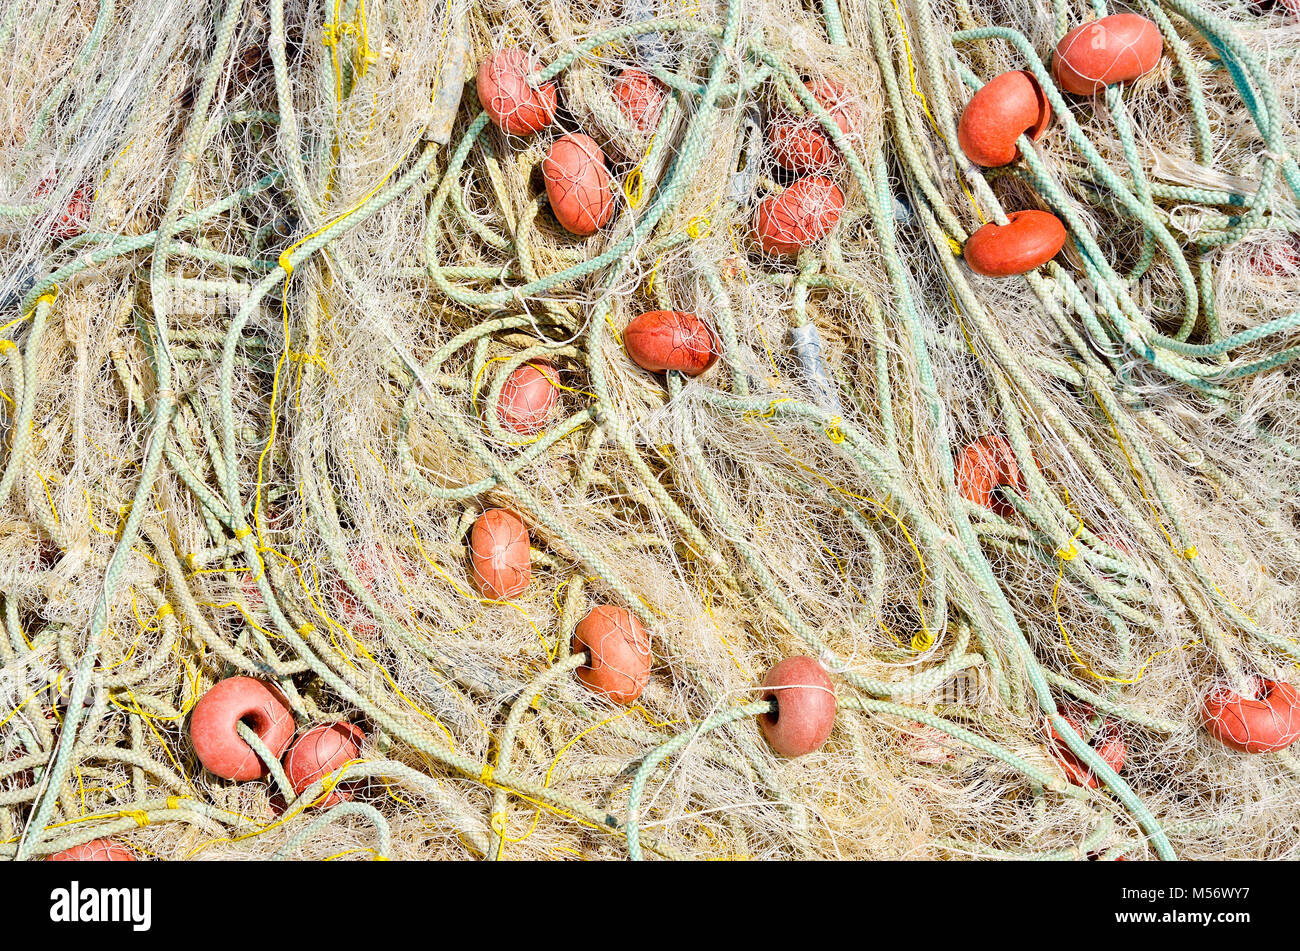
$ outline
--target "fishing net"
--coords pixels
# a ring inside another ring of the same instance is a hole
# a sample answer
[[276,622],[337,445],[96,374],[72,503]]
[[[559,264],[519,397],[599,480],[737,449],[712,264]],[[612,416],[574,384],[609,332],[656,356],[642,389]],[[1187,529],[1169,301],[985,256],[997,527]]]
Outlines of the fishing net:
[[[0,16],[0,518],[0,856],[35,859],[105,839],[141,858],[1268,858],[1293,856],[1300,805],[1292,665],[1300,660],[1296,295],[1300,288],[1297,19],[1292,6],[1229,0],[1133,0],[1131,11],[1072,0],[768,0],[189,2],[9,0]],[[1051,51],[1075,27],[1120,11],[1147,18],[1163,52],[1146,72],[1081,97],[1057,87]],[[1026,71],[1053,118],[1012,164],[981,169],[959,148],[958,122],[976,90],[1006,71]],[[780,757],[763,736],[799,709],[762,685],[769,667],[798,654],[815,659],[835,691],[834,728],[807,755]],[[962,255],[973,233],[1028,209],[1051,213],[1070,235],[1059,255],[1020,276],[984,277]],[[240,710],[223,727],[254,778],[223,779],[200,754],[199,700],[238,677],[266,685],[271,719]],[[483,575],[482,548],[515,554],[508,573]],[[664,373],[628,358],[661,338]]]

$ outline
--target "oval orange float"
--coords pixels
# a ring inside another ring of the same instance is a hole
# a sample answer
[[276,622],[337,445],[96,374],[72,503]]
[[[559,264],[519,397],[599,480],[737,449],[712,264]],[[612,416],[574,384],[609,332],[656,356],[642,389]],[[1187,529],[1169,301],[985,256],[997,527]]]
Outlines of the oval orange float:
[[[262,569],[252,569],[241,578],[238,586],[243,608],[248,611],[259,611],[265,608],[265,601],[254,572]],[[241,616],[243,612],[237,611]]]
[[842,191],[833,181],[823,176],[800,178],[778,195],[769,195],[760,202],[757,210],[754,229],[756,237],[764,253],[775,256],[793,255],[818,241],[831,231],[838,222],[844,206],[845,199]]
[[[394,551],[393,556],[394,566],[387,563],[387,553],[373,560],[365,548],[355,548],[348,551],[348,562],[363,587],[376,598],[384,609],[393,615],[401,606],[401,601],[389,593],[395,588],[400,591],[401,583],[397,577],[379,584],[380,579],[390,579],[395,570],[400,579],[410,579],[413,574],[411,561],[402,551]],[[353,633],[361,635],[372,635],[378,632],[378,624],[363,603],[359,601],[341,580],[336,579],[334,586],[340,613],[347,626]]]
[[[82,235],[90,219],[94,190],[90,184],[80,184],[69,198],[62,213],[49,224],[49,234],[57,240],[66,240]],[[38,184],[35,193],[36,197],[44,197],[52,192],[56,184],[56,179],[48,176]]]
[[[792,172],[811,173],[826,170],[839,163],[841,158],[837,149],[816,118],[810,115],[799,118],[784,114],[770,122],[768,133],[773,158],[779,166]],[[858,131],[862,121],[862,106],[842,85],[827,80],[804,84],[816,101],[828,112],[840,131],[847,135]]]
[[965,155],[975,164],[986,167],[997,167],[1014,161],[1020,156],[1016,141],[1022,133],[1035,142],[1045,134],[1051,118],[1051,108],[1036,78],[1029,71],[1009,71],[996,76],[976,92],[962,114],[958,128],[958,141]]
[[819,750],[831,733],[836,716],[836,699],[830,678],[817,659],[798,655],[782,659],[764,677],[761,699],[775,701],[776,710],[759,715],[760,728],[775,752],[784,757],[797,757]]
[[1289,684],[1256,677],[1254,698],[1245,698],[1226,686],[1211,691],[1203,703],[1201,714],[1203,723],[1208,732],[1222,743],[1236,750],[1253,753],[1276,752],[1290,747],[1300,736],[1300,694]]
[[476,520],[471,531],[470,550],[472,573],[477,586],[484,596],[494,600],[506,600],[517,596],[527,588],[531,575],[529,536],[524,524],[514,513],[502,508],[494,508],[486,511]]
[[1053,77],[1063,90],[1076,95],[1092,95],[1113,83],[1131,81],[1155,68],[1163,53],[1163,40],[1155,22],[1136,14],[1126,13],[1107,16],[1080,26],[1068,32],[1057,44],[1052,64]]
[[[1127,747],[1119,722],[1109,719],[1104,719],[1088,743],[1100,756],[1105,763],[1118,773],[1127,759]],[[1061,734],[1049,723],[1049,731],[1055,756],[1074,784],[1091,788],[1100,788],[1101,782],[1082,761],[1067,747]],[[1080,705],[1061,711],[1062,718],[1082,737],[1087,737],[1087,722],[1093,715],[1093,709],[1085,705]]]
[[629,704],[639,697],[649,679],[652,656],[649,636],[637,618],[628,610],[602,604],[592,609],[575,628],[572,643],[573,653],[588,652],[588,664],[577,669],[576,676],[585,686],[615,703]]
[[49,855],[47,861],[137,861],[135,855],[127,849],[114,843],[111,839],[98,839]]
[[[295,793],[300,794],[318,780],[342,767],[346,763],[358,758],[365,735],[359,727],[351,723],[337,722],[329,724],[321,724],[306,731],[291,747],[283,760],[285,772]],[[346,784],[335,787],[319,805],[323,808],[329,808],[352,798],[353,791]]]
[[957,461],[956,472],[957,487],[962,498],[993,511],[1004,518],[1008,518],[1015,513],[1015,507],[994,495],[998,487],[1006,487],[1023,494],[1026,489],[1023,477],[1010,444],[1001,435],[985,434],[964,447]]
[[1002,225],[990,222],[977,229],[968,239],[963,250],[963,257],[972,270],[985,276],[1002,277],[1023,274],[1036,269],[1051,260],[1064,246],[1067,234],[1064,226],[1057,217],[1049,213],[1033,209],[1014,212],[1008,215],[1008,224]]
[[502,427],[511,432],[523,435],[531,435],[542,429],[558,401],[559,374],[557,369],[547,361],[538,360],[523,365],[512,371],[502,388],[497,407],[498,419]]
[[528,84],[526,76],[536,68],[524,50],[512,48],[495,51],[481,64],[477,76],[477,91],[480,102],[494,124],[509,134],[526,135],[546,127],[554,120],[557,102],[555,82],[547,82],[535,88]]
[[613,211],[613,197],[610,187],[611,178],[606,168],[604,154],[594,140],[582,133],[569,133],[559,138],[552,144],[542,165],[546,188],[552,211],[565,229],[578,236],[589,236],[609,221]]
[[242,722],[254,731],[274,756],[279,757],[292,738],[295,728],[293,716],[282,692],[274,685],[249,677],[237,676],[220,681],[203,695],[193,709],[190,724],[191,743],[204,768],[222,778],[238,781],[254,780],[266,775],[267,769],[259,757],[237,732],[237,725]]
[[615,82],[613,90],[615,98],[624,114],[643,131],[649,131],[657,125],[666,99],[666,90],[659,81],[642,70],[631,68],[624,70]]
[[900,750],[910,759],[916,762],[934,765],[938,765],[952,761],[957,757],[957,741],[944,732],[926,724],[914,723],[908,725],[897,741]]
[[1267,277],[1294,276],[1300,272],[1300,243],[1292,236],[1284,235],[1283,239],[1256,248],[1249,257],[1250,265],[1255,272]]
[[624,332],[624,344],[630,358],[639,366],[652,372],[674,370],[689,376],[697,376],[711,367],[717,360],[720,348],[714,333],[697,315],[688,312],[668,311],[650,311],[639,315],[628,324]]

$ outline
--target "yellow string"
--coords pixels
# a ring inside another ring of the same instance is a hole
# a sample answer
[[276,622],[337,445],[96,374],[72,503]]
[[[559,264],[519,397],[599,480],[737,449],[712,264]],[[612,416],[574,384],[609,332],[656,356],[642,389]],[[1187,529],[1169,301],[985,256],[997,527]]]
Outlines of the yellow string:
[[46,303],[52,306],[58,294],[58,288],[56,287],[39,297],[32,309],[0,326],[0,333],[4,332],[13,326],[31,317],[35,312],[36,308],[42,303]]
[[1053,588],[1052,603],[1055,619],[1067,648],[1077,664],[1091,676],[1104,682],[1122,685],[1131,685],[1140,681],[1153,661],[1159,656],[1199,644],[1200,640],[1193,641],[1176,648],[1161,650],[1150,655],[1132,678],[1120,678],[1104,675],[1094,671],[1076,650],[1061,617],[1059,606],[1059,594],[1066,562],[1073,560],[1078,554],[1076,543],[1084,527],[1084,523],[1069,503],[1068,489],[1065,494],[1066,507],[1078,520],[1078,524],[1071,536],[1068,549],[1058,549],[1055,554],[1059,561],[1057,578]]
[[[493,813],[493,828],[502,840],[498,850],[498,857],[503,853],[505,841],[514,844],[523,842],[532,835],[536,828],[542,811],[554,812],[579,822],[585,826],[608,833],[619,834],[614,830],[588,822],[561,809],[538,801],[515,790],[489,783],[495,787],[509,792],[537,807],[528,831],[518,838],[510,839],[504,835],[504,816],[501,816],[501,829],[496,826],[498,813]],[[543,788],[548,788],[554,771],[560,760],[578,741],[597,729],[632,713],[637,713],[643,717],[649,725],[656,727],[665,727],[675,725],[682,721],[655,721],[644,707],[637,705],[620,712],[583,730],[562,747],[553,760],[545,776]]]
[[641,159],[625,178],[623,185],[623,192],[630,208],[635,209],[640,205],[643,199],[643,189],[644,185],[643,170],[644,163],[648,158],[655,142],[653,134]]
[[[912,92],[920,101],[923,111],[936,135],[948,146],[948,143],[929,108],[927,98],[917,84],[915,63],[912,54],[911,44],[902,13],[897,0],[891,0],[903,43]],[[957,180],[969,202],[982,223],[987,220],[967,186],[963,175],[954,155],[953,160]],[[961,256],[962,246],[952,236],[945,236],[955,255]]]
[[[1106,417],[1121,451],[1125,458],[1140,494],[1147,503],[1152,513],[1153,518],[1170,547],[1176,554],[1190,561],[1198,557],[1199,552],[1195,545],[1180,549],[1164,526],[1158,510],[1146,491],[1138,469],[1127,448],[1116,423],[1098,397],[1096,403]],[[1212,580],[1211,587],[1230,605],[1252,624],[1258,623],[1221,590]]]
[[[924,587],[927,576],[927,567],[919,548],[901,518],[886,504],[871,497],[856,494],[838,485],[817,470],[803,462],[775,433],[770,426],[760,423],[767,431],[770,437],[792,460],[797,467],[811,475],[839,494],[872,505],[889,515],[902,532],[918,561],[920,577],[916,600],[923,638],[919,641],[913,638],[915,643],[933,643],[933,636],[929,630],[924,608]],[[782,403],[790,402],[790,398],[781,398],[771,401],[768,410],[762,413],[747,413],[747,417],[758,419],[770,419],[775,415],[777,406]]]

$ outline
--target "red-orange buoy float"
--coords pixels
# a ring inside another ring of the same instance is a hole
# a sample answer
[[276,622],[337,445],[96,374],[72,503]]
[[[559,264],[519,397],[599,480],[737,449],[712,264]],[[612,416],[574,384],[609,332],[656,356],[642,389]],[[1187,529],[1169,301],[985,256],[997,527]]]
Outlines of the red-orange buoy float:
[[1006,165],[1019,157],[1017,139],[1022,133],[1035,142],[1045,134],[1051,118],[1051,108],[1042,89],[1034,75],[1027,71],[1009,71],[996,76],[976,92],[962,114],[958,127],[958,141],[965,155],[975,164],[986,167]]
[[615,703],[629,704],[638,698],[649,680],[652,657],[649,635],[636,617],[626,609],[601,604],[592,609],[575,628],[572,643],[573,653],[586,652],[589,656],[588,663],[577,669],[576,676],[588,688]]
[[1253,0],[1250,4],[1252,11],[1257,14],[1269,13],[1279,6],[1294,19],[1300,19],[1300,0]]
[[543,428],[558,401],[559,374],[557,369],[547,361],[537,360],[518,367],[510,374],[502,388],[497,407],[498,419],[502,427],[511,432],[523,435],[532,435]]
[[1294,237],[1285,234],[1281,239],[1259,247],[1253,250],[1249,258],[1250,265],[1255,272],[1266,277],[1277,277],[1282,276],[1293,277],[1300,273],[1300,245]]
[[665,87],[656,79],[640,69],[630,68],[624,70],[615,82],[613,92],[622,112],[642,131],[649,131],[657,126],[666,98]]
[[547,82],[536,88],[529,85],[526,77],[536,66],[523,50],[512,48],[495,51],[481,64],[477,76],[477,89],[480,102],[492,121],[505,132],[517,135],[526,135],[547,127],[554,119],[557,102],[555,82]]
[[796,655],[784,659],[771,668],[764,679],[761,699],[773,701],[777,709],[759,716],[760,727],[775,752],[784,757],[797,757],[819,750],[830,735],[836,715],[836,699],[830,678],[817,660],[808,656]]
[[243,721],[254,731],[274,756],[279,757],[291,740],[295,729],[294,720],[287,701],[279,689],[273,685],[250,677],[237,676],[220,681],[205,693],[191,713],[190,734],[195,751],[204,767],[217,776],[236,781],[255,780],[266,774],[267,769],[259,757],[237,732],[237,725]]
[[[347,763],[358,758],[365,733],[354,724],[343,722],[317,725],[306,731],[293,744],[282,760],[285,772],[295,793],[300,794],[319,779],[337,770]],[[345,784],[334,788],[320,805],[326,809],[352,797],[352,790]]]
[[1068,32],[1057,44],[1052,63],[1053,77],[1063,90],[1076,95],[1092,95],[1111,84],[1134,80],[1156,67],[1163,53],[1163,41],[1157,26],[1153,21],[1136,14],[1125,13],[1107,16],[1082,25]]
[[1202,721],[1208,732],[1225,745],[1242,752],[1263,753],[1284,750],[1300,739],[1300,694],[1291,684],[1255,677],[1253,697],[1245,698],[1227,686],[1217,687],[1207,695],[1201,710]]
[[564,229],[580,236],[589,236],[607,223],[613,212],[613,195],[610,188],[611,178],[606,168],[604,153],[592,138],[582,133],[568,133],[553,142],[542,165],[546,189],[552,211]]
[[[783,113],[769,124],[768,134],[772,155],[778,165],[787,170],[805,174],[828,170],[839,163],[841,158],[836,147],[816,117],[810,115],[799,118]],[[858,131],[862,124],[863,115],[860,103],[840,83],[825,80],[804,84],[814,98],[829,114],[842,133],[850,135]]]
[[1022,473],[1009,443],[1004,437],[986,433],[963,448],[957,460],[956,479],[959,492],[964,499],[991,510],[1007,519],[1015,513],[1015,507],[996,496],[995,490],[1002,486],[1023,494],[1026,488]]
[[654,372],[674,370],[689,376],[697,376],[710,368],[717,360],[720,348],[715,336],[706,323],[693,313],[676,311],[650,311],[639,315],[629,322],[624,332],[624,342],[628,355],[639,367]]
[[485,597],[495,600],[506,600],[521,594],[529,584],[531,573],[529,536],[524,524],[514,513],[502,508],[494,508],[486,511],[476,520],[471,531],[470,544],[471,567],[475,583]]
[[[1108,766],[1117,772],[1121,770],[1127,757],[1127,747],[1119,722],[1109,719],[1104,719],[1088,743]],[[1074,784],[1091,788],[1100,788],[1101,782],[1082,761],[1069,749],[1060,733],[1049,724],[1049,730],[1055,757]],[[1093,715],[1093,709],[1085,705],[1077,705],[1061,711],[1062,718],[1082,737],[1087,737],[1087,723]]]
[[[81,184],[74,190],[61,214],[50,223],[49,234],[57,240],[67,240],[78,236],[83,233],[90,217],[94,193],[93,187],[89,184]],[[38,184],[35,193],[38,198],[47,196],[55,188],[56,180],[52,177],[47,177]]]
[[1046,212],[1032,209],[1012,212],[1006,225],[989,222],[978,229],[968,238],[962,255],[972,271],[986,276],[1001,277],[1023,274],[1036,269],[1051,260],[1064,246],[1067,234],[1064,226],[1056,216]]
[[[387,593],[394,588],[401,589],[400,579],[410,579],[414,575],[410,559],[402,551],[395,551],[392,556],[393,564],[389,564],[387,553],[373,559],[365,548],[351,548],[348,553],[348,563],[364,588],[391,614],[400,607]],[[336,596],[341,616],[349,629],[360,635],[371,635],[378,632],[378,626],[369,611],[340,580],[335,584]]]
[[908,725],[900,737],[897,744],[903,754],[915,762],[937,765],[953,761],[957,756],[957,741],[944,732],[926,724],[914,723]]
[[61,851],[48,856],[47,861],[137,861],[136,856],[129,850],[115,843],[110,839],[97,839]]
[[831,231],[838,222],[845,203],[843,192],[833,181],[823,176],[813,176],[798,179],[778,195],[769,195],[759,203],[755,221],[755,235],[765,253],[775,256],[793,255],[818,241]]
[[243,608],[250,612],[263,609],[265,605],[265,601],[258,583],[255,579],[258,572],[262,570],[255,568],[243,575],[238,584]]
[[1293,17],[1300,18],[1300,0],[1248,0],[1248,6],[1255,15],[1262,16],[1277,12],[1285,11]]

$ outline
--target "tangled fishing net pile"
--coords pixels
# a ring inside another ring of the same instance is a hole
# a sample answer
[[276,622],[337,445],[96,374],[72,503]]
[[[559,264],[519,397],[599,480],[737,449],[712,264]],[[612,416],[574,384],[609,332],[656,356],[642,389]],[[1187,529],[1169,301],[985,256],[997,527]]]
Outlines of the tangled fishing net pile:
[[[1300,516],[1298,146],[1300,11],[1290,0],[1132,0],[1131,10],[1080,0],[331,0],[9,0],[0,14],[0,664],[0,856],[121,858],[1283,858],[1296,852],[1300,762],[1287,748],[1300,734]],[[1119,13],[1144,17],[1146,32],[1113,55],[1140,68],[1093,76],[1070,31]],[[974,95],[1029,89],[1030,121],[990,127],[1006,160],[971,161]]]

